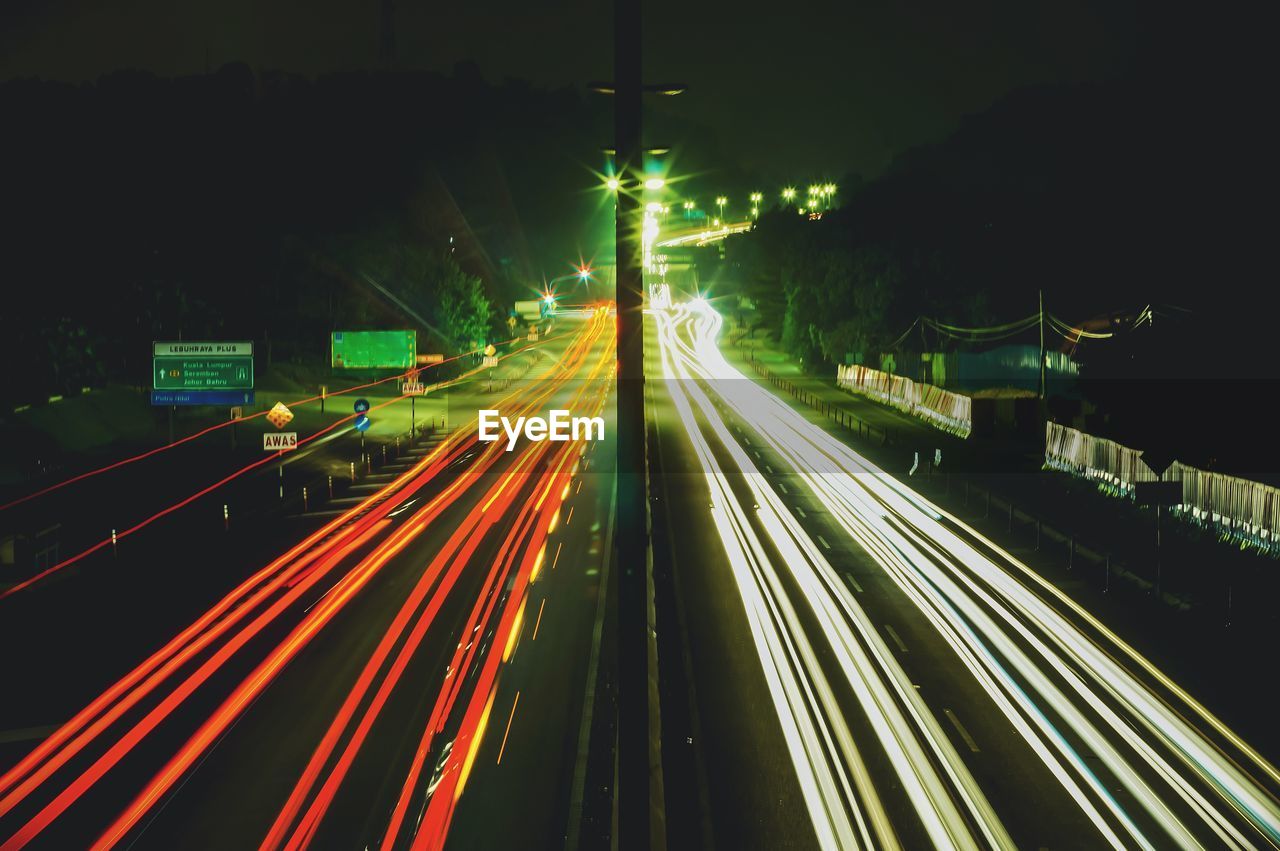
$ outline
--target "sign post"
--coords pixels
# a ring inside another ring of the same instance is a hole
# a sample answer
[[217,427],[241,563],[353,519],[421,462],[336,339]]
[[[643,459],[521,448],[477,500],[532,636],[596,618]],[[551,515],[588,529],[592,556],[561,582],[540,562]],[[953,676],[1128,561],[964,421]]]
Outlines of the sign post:
[[426,386],[419,380],[420,370],[411,370],[406,376],[406,380],[402,385],[401,394],[409,396],[411,403],[411,429],[410,438],[412,442],[416,424],[416,396],[426,395]]
[[[1162,561],[1161,556],[1161,521],[1162,505],[1178,505],[1182,500],[1182,485],[1180,481],[1155,481],[1153,482],[1136,482],[1134,488],[1135,501],[1140,505],[1154,504],[1156,516],[1155,579],[1153,591],[1158,601],[1161,596]],[[1140,454],[1140,459],[1159,479],[1174,461],[1172,456],[1157,450],[1148,450]]]

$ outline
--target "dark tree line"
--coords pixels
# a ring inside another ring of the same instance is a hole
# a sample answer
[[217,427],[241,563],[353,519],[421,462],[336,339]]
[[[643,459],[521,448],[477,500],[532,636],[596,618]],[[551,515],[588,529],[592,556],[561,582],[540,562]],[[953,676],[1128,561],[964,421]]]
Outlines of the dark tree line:
[[588,192],[608,116],[572,90],[542,91],[518,82],[488,85],[473,66],[461,66],[449,77],[422,72],[337,74],[312,79],[229,64],[213,74],[173,79],[124,70],[83,85],[18,79],[0,85],[0,113],[6,116],[0,151],[4,244],[0,267],[5,283],[0,332],[21,363],[3,369],[0,404],[18,404],[111,381],[145,382],[152,339],[253,339],[268,360],[324,363],[331,329],[418,326],[368,282],[373,278],[428,322],[419,332],[447,349],[506,332],[504,307],[574,255],[592,221],[606,214]]
[[[751,234],[729,240],[725,281],[738,283],[760,308],[760,319],[796,354],[810,361],[842,362],[848,352],[861,352],[872,365],[921,314],[958,326],[992,326],[1034,314],[1042,290],[1048,311],[1100,331],[1123,326],[1149,304],[1159,312],[1153,325],[1115,339],[1070,346],[1051,333],[1049,346],[1072,351],[1081,367],[1087,394],[1108,412],[1116,435],[1148,444],[1156,438],[1221,446],[1256,431],[1254,418],[1209,413],[1222,400],[1269,396],[1274,377],[1277,289],[1263,280],[1273,277],[1257,194],[1274,173],[1262,152],[1257,103],[1244,96],[1248,81],[1151,75],[1104,83],[1050,86],[1021,90],[968,120],[946,141],[901,155],[886,173],[852,193],[843,191],[843,207],[812,223],[789,211],[772,211]],[[917,330],[898,346],[914,352],[973,346]],[[1014,341],[1036,343],[1035,331]]]

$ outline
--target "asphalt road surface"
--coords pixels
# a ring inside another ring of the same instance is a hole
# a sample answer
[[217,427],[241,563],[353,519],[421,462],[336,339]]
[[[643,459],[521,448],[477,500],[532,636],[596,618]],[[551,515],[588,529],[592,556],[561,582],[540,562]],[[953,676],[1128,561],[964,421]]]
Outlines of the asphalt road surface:
[[[0,782],[0,847],[277,848],[306,846],[356,848],[508,847],[561,847],[583,809],[584,729],[590,727],[588,679],[598,665],[613,487],[610,440],[534,441],[479,443],[470,423],[434,446],[405,456],[403,470],[283,552],[157,650],[9,769]],[[510,417],[560,408],[611,420],[614,323],[606,312],[574,318],[563,345],[492,405]]]

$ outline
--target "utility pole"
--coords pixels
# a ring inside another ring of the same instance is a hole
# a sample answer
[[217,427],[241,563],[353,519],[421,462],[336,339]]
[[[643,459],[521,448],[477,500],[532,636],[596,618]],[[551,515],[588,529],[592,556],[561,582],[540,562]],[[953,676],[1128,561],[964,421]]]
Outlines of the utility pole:
[[1039,292],[1039,398],[1043,400],[1046,396],[1046,360],[1045,337],[1045,315],[1042,288]]
[[614,113],[615,171],[619,181],[616,218],[616,299],[618,315],[618,439],[616,563],[620,570],[618,594],[618,781],[617,794],[619,847],[631,850],[650,848],[648,644],[647,509],[643,351],[643,255],[640,199],[642,158],[642,119],[641,0],[615,0]]
[[616,185],[616,278],[618,385],[618,439],[615,548],[616,584],[617,640],[618,722],[617,735],[617,846],[623,849],[649,849],[659,837],[652,836],[653,813],[662,803],[651,764],[649,680],[650,675],[649,556],[643,330],[643,257],[641,195],[643,187],[642,94],[648,93],[672,96],[684,91],[682,84],[643,84],[641,54],[641,0],[614,0],[614,81],[587,84],[591,91],[614,96],[614,148]]

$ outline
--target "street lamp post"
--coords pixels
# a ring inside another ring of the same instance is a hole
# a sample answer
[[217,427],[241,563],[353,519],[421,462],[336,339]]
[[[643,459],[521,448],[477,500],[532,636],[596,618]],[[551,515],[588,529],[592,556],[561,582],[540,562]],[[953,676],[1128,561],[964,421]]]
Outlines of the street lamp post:
[[659,178],[636,179],[642,158],[642,93],[679,95],[685,88],[677,83],[644,85],[642,78],[642,27],[641,0],[614,0],[614,82],[588,85],[594,92],[613,95],[617,192],[616,217],[616,275],[618,387],[618,439],[614,555],[617,568],[603,592],[617,605],[617,784],[614,792],[619,846],[625,849],[649,849],[653,809],[661,806],[661,795],[650,801],[649,608],[648,550],[643,347],[643,243],[640,189],[660,190],[666,182]]
[[719,209],[719,217],[721,221],[725,221],[724,208],[727,202],[727,198],[724,196],[719,196],[714,200]]

